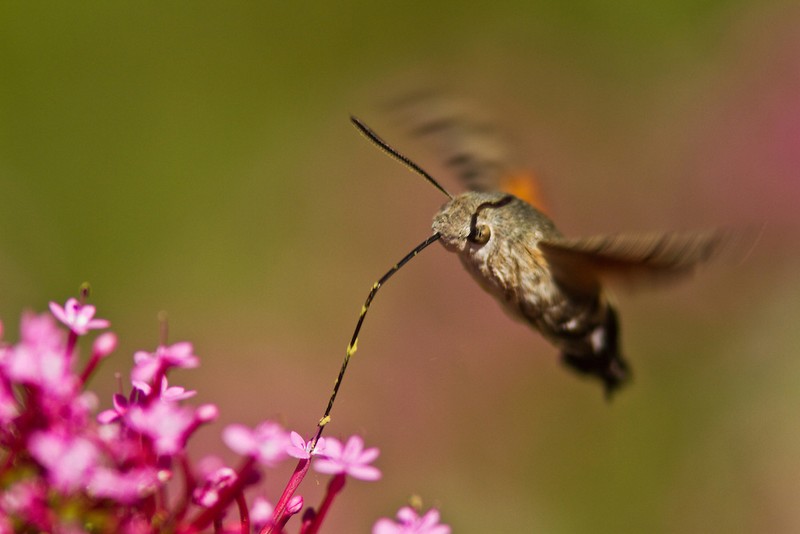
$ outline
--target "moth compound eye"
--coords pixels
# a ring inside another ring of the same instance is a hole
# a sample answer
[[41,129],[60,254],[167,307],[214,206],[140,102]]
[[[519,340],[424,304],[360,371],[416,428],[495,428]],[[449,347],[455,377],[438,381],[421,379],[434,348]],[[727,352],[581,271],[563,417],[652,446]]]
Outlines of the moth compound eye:
[[491,230],[489,224],[478,222],[480,215],[483,210],[494,209],[499,209],[516,200],[512,195],[507,195],[495,201],[484,202],[478,205],[472,215],[470,223],[470,232],[467,239],[473,243],[482,245],[487,243],[491,237]]
[[468,238],[471,242],[479,244],[484,244],[488,242],[491,236],[491,232],[490,227],[486,224],[482,223],[476,223],[473,227],[471,232]]

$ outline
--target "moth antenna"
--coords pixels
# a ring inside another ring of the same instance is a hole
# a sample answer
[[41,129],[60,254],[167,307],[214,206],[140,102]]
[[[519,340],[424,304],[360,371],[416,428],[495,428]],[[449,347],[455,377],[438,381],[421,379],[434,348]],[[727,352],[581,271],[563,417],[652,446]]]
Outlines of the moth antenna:
[[372,130],[365,124],[356,117],[351,116],[351,121],[360,132],[372,142],[386,153],[410,169],[423,177],[430,183],[449,198],[452,199],[452,195],[437,182],[431,175],[410,159],[399,152],[382,139]]
[[333,391],[324,413],[318,424],[318,429],[313,442],[315,444],[321,435],[324,428],[330,420],[330,414],[342,382],[343,377],[345,373],[350,360],[357,349],[358,337],[362,326],[369,308],[378,291],[396,272],[428,246],[440,238],[440,233],[435,233],[417,246],[397,263],[376,282],[373,285],[363,305],[350,342],[347,347],[345,356],[334,386]]

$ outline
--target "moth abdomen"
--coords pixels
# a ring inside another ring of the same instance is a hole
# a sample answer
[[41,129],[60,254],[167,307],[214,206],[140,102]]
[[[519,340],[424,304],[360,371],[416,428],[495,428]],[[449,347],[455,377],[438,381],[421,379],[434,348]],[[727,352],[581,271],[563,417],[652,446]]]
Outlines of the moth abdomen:
[[606,303],[603,321],[598,325],[579,343],[571,343],[568,348],[562,350],[561,361],[572,370],[580,374],[587,375],[603,381],[606,397],[610,398],[616,390],[630,380],[630,369],[619,349],[619,328],[616,310],[610,304]]

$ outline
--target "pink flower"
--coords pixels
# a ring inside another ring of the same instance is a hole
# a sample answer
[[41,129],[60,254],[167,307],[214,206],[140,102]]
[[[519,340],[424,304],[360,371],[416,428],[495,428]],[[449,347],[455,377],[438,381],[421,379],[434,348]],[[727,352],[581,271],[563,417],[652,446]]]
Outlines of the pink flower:
[[22,316],[20,327],[21,339],[20,344],[37,348],[44,347],[55,350],[64,351],[64,337],[63,333],[56,325],[51,316],[45,313],[39,315],[29,312],[25,312]]
[[99,457],[99,452],[96,446],[86,438],[66,435],[55,431],[40,431],[30,436],[28,447],[33,457],[48,470],[48,477],[51,483],[61,491],[69,492],[80,489],[87,483]]
[[404,506],[396,513],[397,522],[387,518],[381,518],[373,525],[372,534],[450,534],[451,530],[450,526],[439,523],[440,515],[438,510],[431,508],[422,518],[412,507]]
[[[8,514],[21,518],[41,530],[46,530],[50,527],[47,494],[48,489],[46,483],[40,479],[19,481],[4,489],[0,496],[0,517],[4,518]],[[0,532],[15,532],[10,523],[4,531],[4,525],[0,522]]]
[[46,395],[58,398],[66,398],[75,393],[78,385],[78,377],[72,373],[70,359],[64,354],[63,349],[55,349],[51,347],[32,345],[21,343],[8,350],[4,362],[5,372],[9,378],[16,382],[39,386]]
[[312,451],[313,439],[306,442],[303,439],[297,432],[293,431],[290,434],[290,444],[287,448],[287,453],[291,456],[300,459],[309,459],[312,455],[325,454],[325,438],[320,437]]
[[98,336],[93,343],[92,351],[93,357],[100,359],[107,357],[116,349],[118,341],[116,334],[112,332],[107,332]]
[[148,436],[152,439],[156,453],[166,455],[173,455],[182,449],[190,433],[195,427],[195,419],[193,410],[179,406],[175,404],[161,401],[156,401],[145,407],[135,405],[130,407],[125,417],[130,427]]
[[164,401],[172,402],[176,402],[190,398],[196,395],[196,390],[187,390],[183,387],[179,386],[169,386],[166,376],[162,380],[162,381],[160,398]]
[[[180,386],[169,386],[167,377],[162,375],[160,393],[159,398],[164,401],[175,402],[193,397],[196,393],[196,390],[187,390]],[[133,381],[133,385],[147,396],[149,396],[152,391],[151,387],[147,382]]]
[[[305,441],[299,433],[290,433],[277,423],[265,421],[252,428],[234,424],[223,430],[223,441],[242,456],[238,472],[209,457],[196,464],[184,450],[197,428],[218,418],[220,409],[209,403],[190,408],[181,403],[196,393],[167,383],[167,375],[172,367],[194,368],[199,364],[190,342],[159,346],[153,353],[139,352],[135,354],[131,395],[114,394],[112,408],[97,415],[97,396],[87,388],[97,365],[116,350],[118,340],[114,333],[95,334],[90,355],[82,371],[76,372],[78,336],[108,325],[108,321],[94,318],[95,308],[70,299],[63,307],[51,302],[51,314],[24,314],[21,324],[21,340],[15,345],[2,340],[4,326],[0,321],[0,490],[0,534],[17,531],[78,533],[88,526],[130,534],[148,533],[158,526],[179,532],[240,531],[244,525],[248,488],[265,477],[264,470],[290,455],[303,460],[293,472],[276,506],[258,497],[249,508],[250,526],[282,531],[292,514],[303,514],[301,530],[317,532],[335,496],[343,489],[347,476],[368,480],[380,479],[381,472],[371,464],[379,454],[378,448],[365,448],[362,438],[352,435],[345,444],[333,438]],[[423,532],[430,534],[449,533],[449,527],[438,524],[438,513],[433,510],[420,519],[411,511],[398,513],[399,522],[384,519],[375,528],[391,528],[385,532]],[[296,491],[309,470],[314,456],[320,472],[333,474],[320,508],[303,513],[304,499]],[[237,508],[242,516],[232,520]],[[62,328],[56,318],[71,330]]]
[[288,435],[281,425],[269,421],[265,421],[252,430],[244,425],[236,424],[227,426],[223,431],[222,437],[227,446],[239,454],[253,457],[263,465],[272,466],[285,459],[290,441]]
[[104,467],[98,467],[93,474],[88,484],[87,490],[92,496],[111,499],[123,504],[131,504],[155,492],[160,485],[157,469],[153,467],[146,466],[132,469],[126,472],[122,472],[115,469]]
[[55,317],[77,335],[85,335],[89,330],[107,328],[110,324],[109,320],[102,319],[93,319],[96,309],[93,305],[87,305],[81,304],[76,298],[69,298],[63,307],[53,301],[49,303],[50,310]]
[[191,343],[187,342],[181,342],[168,346],[160,345],[153,354],[142,351],[137,351],[134,355],[135,366],[131,374],[133,380],[141,382],[151,383],[157,374],[164,372],[172,367],[187,368],[196,368],[199,364],[199,358],[193,354],[193,347]]
[[101,412],[97,417],[97,421],[102,424],[108,424],[118,420],[126,414],[129,408],[129,400],[123,395],[116,393],[112,398],[113,408]]
[[379,480],[381,473],[376,467],[368,465],[376,459],[380,451],[376,448],[364,449],[364,442],[358,435],[352,435],[344,446],[340,441],[334,438],[327,438],[325,446],[324,457],[315,462],[314,467],[318,472],[329,474],[346,474],[354,478],[369,481]]
[[220,496],[220,492],[230,487],[237,481],[238,477],[237,473],[232,469],[228,467],[221,467],[208,475],[205,480],[204,484],[194,489],[192,497],[194,503],[205,508],[210,508],[217,504]]
[[24,313],[20,328],[22,341],[13,347],[3,348],[0,352],[2,356],[0,372],[14,382],[38,386],[44,395],[51,398],[66,399],[75,394],[79,382],[72,370],[72,358],[66,355],[63,332],[57,328],[52,318],[48,314],[37,315],[30,313]]
[[304,502],[303,496],[298,495],[294,495],[287,504],[286,509],[286,513],[292,515],[299,513],[302,509]]
[[256,530],[259,530],[268,524],[271,520],[274,509],[274,507],[271,503],[261,496],[258,496],[253,499],[252,505],[250,507],[250,518]]
[[217,419],[219,415],[219,408],[215,405],[210,403],[206,403],[196,408],[194,413],[195,419],[196,424],[209,423]]

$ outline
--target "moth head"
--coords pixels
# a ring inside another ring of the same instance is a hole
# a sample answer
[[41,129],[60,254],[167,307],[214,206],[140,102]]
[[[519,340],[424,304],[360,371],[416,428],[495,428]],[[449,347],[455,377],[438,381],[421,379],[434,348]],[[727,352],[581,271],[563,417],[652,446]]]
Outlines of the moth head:
[[513,197],[504,193],[494,192],[489,193],[467,192],[454,198],[445,204],[435,216],[432,225],[433,231],[441,235],[442,242],[447,249],[457,252],[461,252],[471,248],[481,248],[489,244],[499,230],[495,210],[504,206],[512,201]]

